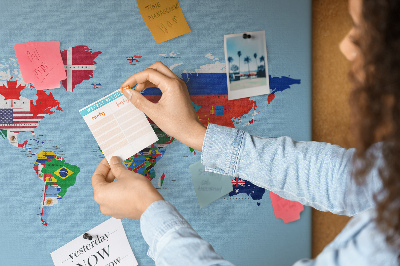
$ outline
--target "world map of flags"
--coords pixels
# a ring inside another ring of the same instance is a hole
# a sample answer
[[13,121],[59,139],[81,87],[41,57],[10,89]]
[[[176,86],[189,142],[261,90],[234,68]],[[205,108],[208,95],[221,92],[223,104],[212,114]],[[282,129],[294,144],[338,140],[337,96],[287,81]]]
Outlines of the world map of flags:
[[[182,80],[186,82],[190,96],[200,121],[205,125],[209,123],[216,123],[230,127],[235,127],[235,119],[241,119],[241,117],[257,107],[256,102],[247,98],[232,102],[227,100],[226,74],[222,73],[182,73]],[[41,91],[37,92],[38,99],[35,104],[30,100],[22,97],[20,93],[26,86],[16,84],[17,80],[9,80],[6,85],[0,86],[0,95],[4,97],[0,104],[0,121],[1,137],[6,138],[11,133],[15,133],[14,140],[17,144],[16,136],[19,132],[32,131],[33,134],[41,119],[55,112],[54,107],[58,111],[62,111],[59,102],[55,100],[52,94]],[[39,153],[34,168],[38,176],[44,183],[44,192],[40,215],[42,223],[46,226],[51,207],[59,202],[65,195],[68,189],[73,186],[80,171],[79,167],[67,163],[50,151]],[[86,46],[80,45],[61,51],[67,73],[67,79],[63,81],[64,88],[68,91],[73,92],[77,85],[92,78],[96,63],[94,60],[102,51],[94,52]],[[159,129],[150,121],[159,138],[159,142],[128,159],[125,163],[129,170],[140,173],[151,179],[156,178],[154,169],[157,163],[163,156],[167,146],[174,140]],[[265,193],[265,189],[256,186],[250,182],[235,177],[232,181],[233,190],[228,196],[233,196],[243,193],[249,196],[254,200],[260,200]],[[268,105],[274,100],[276,93],[290,88],[292,84],[300,84],[300,80],[284,77],[270,77],[270,85],[272,92],[268,97]],[[162,93],[149,87],[143,94],[148,100],[158,101]],[[125,58],[130,64],[135,65],[142,56],[134,55]],[[164,173],[158,179],[159,188],[165,185],[166,177]],[[100,88],[102,83],[91,83],[94,89]],[[27,142],[23,142],[19,147],[24,147]],[[250,119],[248,123],[253,123],[255,119]]]

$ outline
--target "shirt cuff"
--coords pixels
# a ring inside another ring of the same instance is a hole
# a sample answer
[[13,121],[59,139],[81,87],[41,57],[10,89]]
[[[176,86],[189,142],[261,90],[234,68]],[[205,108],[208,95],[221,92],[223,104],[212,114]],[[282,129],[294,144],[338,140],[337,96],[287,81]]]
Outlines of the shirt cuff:
[[243,147],[244,131],[233,128],[220,126],[213,124],[209,124],[206,133],[204,140],[202,149],[201,162],[205,166],[205,170],[225,175],[235,176],[239,163],[241,152]]
[[168,202],[164,200],[160,200],[152,203],[141,216],[140,221],[140,225],[142,234],[144,239],[149,246],[149,249],[147,255],[154,260],[157,255],[157,245],[159,241],[167,232],[175,230],[182,227],[190,227],[189,223],[182,217],[174,206]]

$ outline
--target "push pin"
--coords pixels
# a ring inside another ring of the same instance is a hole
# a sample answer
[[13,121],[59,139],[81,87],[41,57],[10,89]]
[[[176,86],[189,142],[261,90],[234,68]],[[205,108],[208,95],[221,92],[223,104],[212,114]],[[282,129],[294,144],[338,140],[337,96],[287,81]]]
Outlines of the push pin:
[[92,240],[93,238],[90,234],[86,233],[84,233],[83,236],[84,239]]
[[250,39],[251,37],[251,35],[249,34],[244,33],[243,36],[244,39]]

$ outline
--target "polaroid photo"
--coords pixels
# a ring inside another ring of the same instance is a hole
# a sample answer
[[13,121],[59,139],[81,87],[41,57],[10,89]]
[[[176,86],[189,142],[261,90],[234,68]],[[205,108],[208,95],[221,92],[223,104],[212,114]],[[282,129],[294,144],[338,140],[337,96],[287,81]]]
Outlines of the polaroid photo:
[[266,39],[265,31],[255,31],[243,33],[224,35],[224,44],[228,91],[228,100],[232,100],[260,95],[269,94],[270,93],[269,82],[267,58]]

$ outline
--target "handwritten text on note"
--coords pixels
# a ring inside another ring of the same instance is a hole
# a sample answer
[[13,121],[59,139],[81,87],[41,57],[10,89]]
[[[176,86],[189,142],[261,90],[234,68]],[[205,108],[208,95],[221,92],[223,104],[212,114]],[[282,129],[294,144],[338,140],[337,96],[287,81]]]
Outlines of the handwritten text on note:
[[183,14],[180,6],[178,0],[158,0],[154,1],[142,0],[137,0],[139,10],[145,22],[157,43],[160,43],[190,32],[191,31],[187,23]]
[[22,77],[25,83],[32,83],[37,90],[60,88],[60,81],[67,78],[60,52],[60,42],[56,41],[39,41],[37,42],[19,43],[15,44],[14,48],[21,71]]

